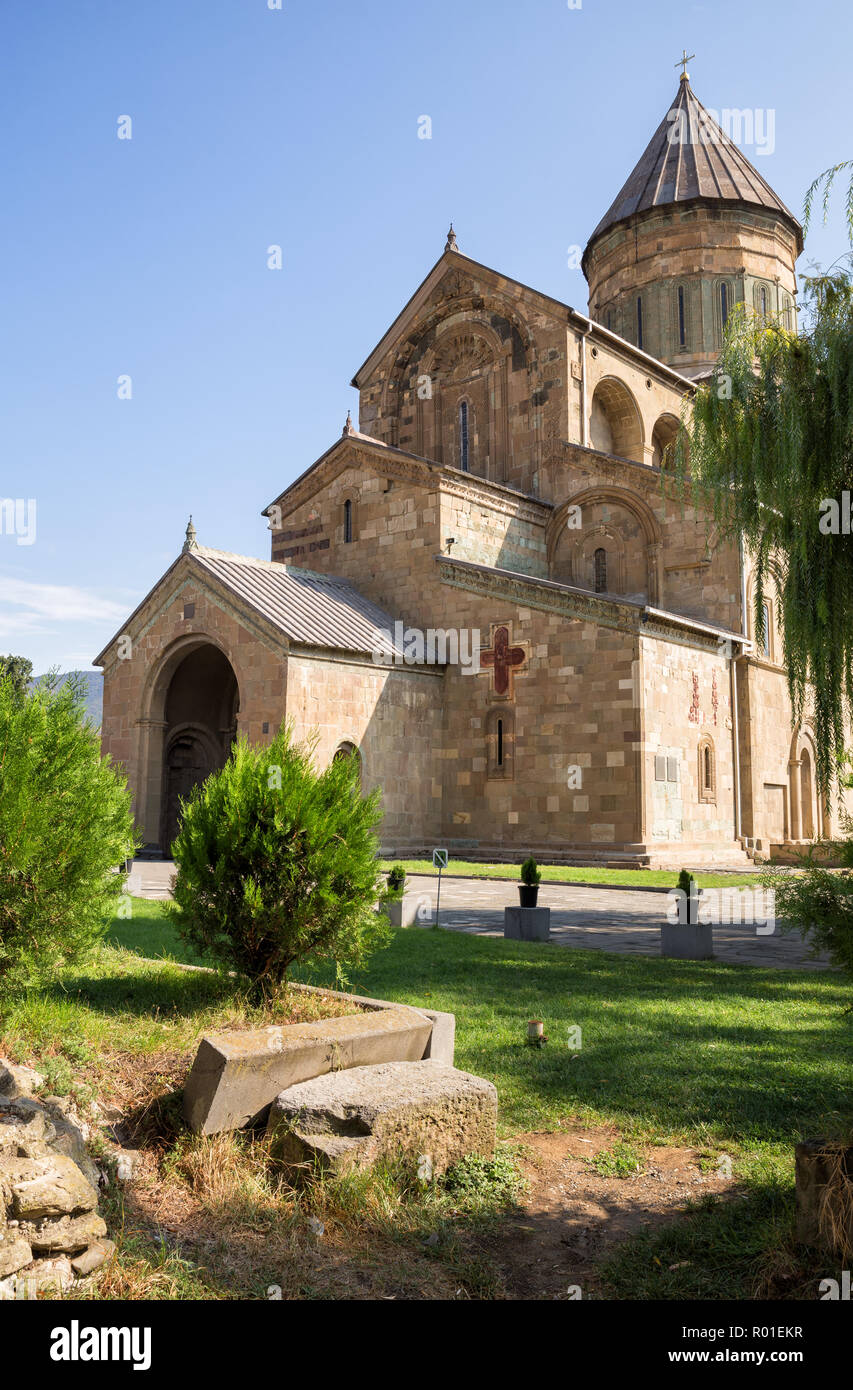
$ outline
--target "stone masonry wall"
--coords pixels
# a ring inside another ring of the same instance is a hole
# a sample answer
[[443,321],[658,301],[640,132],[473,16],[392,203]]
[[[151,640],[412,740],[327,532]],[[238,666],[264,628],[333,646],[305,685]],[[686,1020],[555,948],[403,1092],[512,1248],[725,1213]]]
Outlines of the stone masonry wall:
[[440,750],[442,738],[444,679],[442,670],[417,671],[410,667],[382,667],[354,661],[335,661],[296,652],[288,660],[287,712],[294,720],[298,738],[304,738],[314,729],[318,730],[317,765],[325,766],[343,742],[351,743],[360,751],[363,791],[381,786],[384,817],[379,832],[382,844],[398,847],[435,841],[441,826]]
[[[484,648],[495,624],[509,624],[512,644],[527,649],[527,667],[513,678],[514,699],[501,699],[495,694],[493,673],[486,667],[477,676],[448,671],[444,746],[442,750],[445,835],[451,845],[496,846],[522,854],[538,847],[593,846],[599,849],[632,843],[637,839],[638,799],[636,772],[638,733],[631,672],[637,641],[632,634],[506,601],[453,591],[457,625],[480,629]],[[502,720],[506,768],[496,767],[496,723]]]
[[[650,845],[719,845],[731,848],[735,839],[733,742],[730,679],[727,659],[719,652],[646,635],[641,639],[641,654],[644,736],[645,812],[645,841]],[[701,750],[709,742],[712,755],[712,794],[703,793],[700,762]]]

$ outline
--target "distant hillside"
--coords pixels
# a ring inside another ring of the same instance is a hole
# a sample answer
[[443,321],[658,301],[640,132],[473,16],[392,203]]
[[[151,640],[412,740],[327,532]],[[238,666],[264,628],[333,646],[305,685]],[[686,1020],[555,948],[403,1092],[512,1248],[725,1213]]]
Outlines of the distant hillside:
[[[94,724],[100,729],[102,718],[103,696],[103,674],[99,671],[75,671],[61,674],[60,683],[64,683],[69,675],[76,675],[82,678],[86,687],[86,696],[85,703],[87,714]],[[33,679],[32,685],[38,685],[46,677],[40,676]]]

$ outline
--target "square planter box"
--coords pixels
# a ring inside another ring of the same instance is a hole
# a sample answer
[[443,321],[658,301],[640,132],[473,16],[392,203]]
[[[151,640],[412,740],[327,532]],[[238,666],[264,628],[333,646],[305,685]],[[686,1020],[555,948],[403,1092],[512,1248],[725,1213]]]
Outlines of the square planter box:
[[504,938],[528,941],[548,941],[550,934],[550,907],[523,908],[506,906],[504,910]]
[[418,899],[408,899],[408,902],[405,897],[403,899],[390,902],[383,905],[379,910],[387,916],[392,926],[401,927],[413,925],[417,919],[417,911]]
[[708,923],[685,924],[675,923],[664,923],[661,927],[661,953],[663,957],[700,960],[713,958],[713,946],[712,925]]

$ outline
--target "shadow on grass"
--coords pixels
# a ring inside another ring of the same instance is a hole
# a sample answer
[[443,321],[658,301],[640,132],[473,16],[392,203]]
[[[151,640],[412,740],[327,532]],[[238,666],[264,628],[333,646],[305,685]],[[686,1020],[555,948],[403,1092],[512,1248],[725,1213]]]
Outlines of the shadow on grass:
[[65,975],[62,980],[42,987],[38,994],[48,1003],[76,1003],[99,1013],[118,1015],[128,1014],[162,1020],[171,1016],[186,1017],[234,999],[235,991],[233,983],[215,974],[186,972],[165,962],[156,966],[125,969],[120,973],[105,975],[87,974],[81,969],[79,973]]
[[178,962],[198,965],[205,963],[192,946],[182,939],[166,914],[162,902],[132,899],[133,916],[129,918],[113,918],[107,926],[104,938],[106,944],[117,946],[150,959],[170,958]]
[[790,1183],[768,1180],[736,1190],[725,1198],[710,1197],[693,1207],[683,1219],[655,1232],[633,1236],[599,1267],[604,1298],[640,1300],[815,1300],[820,1280],[834,1275],[832,1257],[796,1244],[794,1237],[794,1195]]
[[[353,976],[350,987],[357,992],[453,1012],[457,1019],[457,1066],[490,1077],[499,1089],[502,1123],[519,1128],[551,1128],[570,1113],[583,1120],[609,1119],[628,1129],[714,1135],[728,1142],[790,1143],[823,1130],[834,1132],[850,1117],[849,1055],[853,1032],[849,984],[838,973],[772,969],[719,962],[686,962],[506,941],[439,930],[396,930],[391,943]],[[121,1012],[190,1014],[227,997],[227,985],[210,976],[170,970],[167,991],[141,970],[112,981],[75,981],[92,1007]],[[147,955],[174,945],[159,904],[144,902],[132,923],[113,923],[113,936]],[[541,1016],[550,1041],[541,1051],[525,1046],[526,1022]],[[303,970],[295,977],[334,988],[332,970]],[[570,1028],[580,1028],[581,1041],[570,1046]]]
[[[728,1138],[783,1142],[841,1122],[850,1112],[849,1060],[853,1021],[846,1013],[851,988],[838,974],[778,970],[712,962],[681,962],[484,939],[449,932],[411,929],[397,932],[390,948],[376,955],[352,983],[359,991],[457,1013],[457,1065],[490,1077],[498,1085],[504,1122],[543,1129],[566,1113],[606,1115],[621,1124],[683,1132],[698,1126]],[[542,1017],[550,1042],[542,1050],[525,1047],[526,1021]],[[570,1046],[569,1028],[581,1029],[581,1044]]]

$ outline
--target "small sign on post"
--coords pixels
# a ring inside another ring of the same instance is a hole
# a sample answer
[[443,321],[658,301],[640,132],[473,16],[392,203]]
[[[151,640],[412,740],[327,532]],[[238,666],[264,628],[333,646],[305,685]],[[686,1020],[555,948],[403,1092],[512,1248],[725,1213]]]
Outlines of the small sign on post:
[[438,884],[434,927],[438,927],[439,922],[441,876],[443,868],[447,866],[449,857],[447,849],[441,848],[434,848],[432,856],[433,865],[438,871]]

